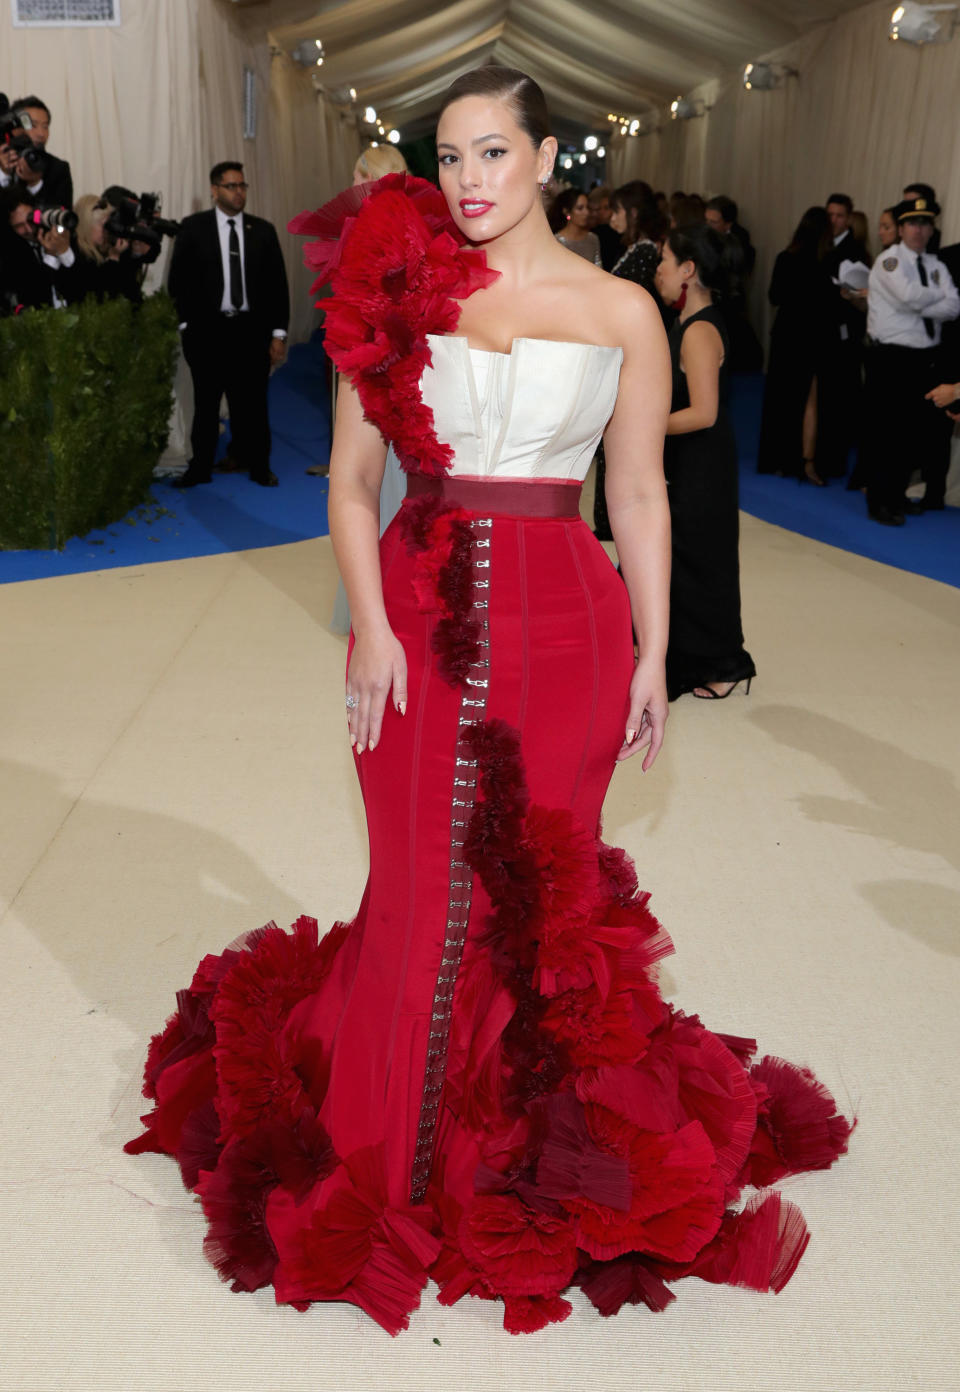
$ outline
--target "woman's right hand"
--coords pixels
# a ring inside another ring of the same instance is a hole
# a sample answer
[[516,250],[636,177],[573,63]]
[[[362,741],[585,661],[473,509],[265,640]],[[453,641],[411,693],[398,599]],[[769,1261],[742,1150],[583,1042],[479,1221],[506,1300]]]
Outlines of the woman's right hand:
[[407,698],[407,665],[403,647],[389,628],[385,628],[356,638],[347,673],[346,694],[356,700],[356,705],[348,709],[348,723],[351,740],[357,754],[375,749],[380,739],[383,715],[391,690],[394,707],[401,716],[405,714]]

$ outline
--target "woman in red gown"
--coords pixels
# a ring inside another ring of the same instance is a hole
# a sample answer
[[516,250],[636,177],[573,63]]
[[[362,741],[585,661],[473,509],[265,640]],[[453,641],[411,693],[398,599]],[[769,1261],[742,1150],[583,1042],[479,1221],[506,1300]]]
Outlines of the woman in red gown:
[[[659,996],[655,965],[670,948],[625,855],[598,840],[601,805],[615,763],[639,753],[649,770],[663,741],[670,540],[661,455],[670,398],[669,361],[659,314],[648,294],[568,255],[550,236],[539,192],[557,157],[541,90],[523,73],[488,67],[463,76],[449,92],[437,128],[441,189],[399,174],[352,192],[291,225],[315,236],[307,255],[335,292],[325,303],[327,348],[343,377],[331,465],[330,528],[354,618],[345,696],[370,836],[370,877],[357,918],[319,937],[315,920],[302,918],[288,935],[271,925],[204,959],[146,1060],[147,1131],[126,1149],[172,1154],[207,1215],[206,1253],[237,1291],[273,1284],[278,1302],[354,1301],[393,1334],[405,1327],[430,1277],[448,1304],[467,1294],[502,1300],[509,1331],[533,1331],[571,1312],[563,1291],[577,1284],[605,1316],[630,1303],[663,1310],[683,1275],[768,1289],[786,1284],[808,1240],[801,1215],[774,1190],[743,1195],[792,1171],[828,1166],[846,1147],[849,1126],[812,1074],[772,1058],[753,1064],[754,1041],[714,1034]],[[579,516],[579,489],[601,433],[607,445],[607,501],[625,584]],[[388,440],[408,474],[407,501],[378,544],[378,496]],[[591,342],[569,340],[570,325],[590,325]]]

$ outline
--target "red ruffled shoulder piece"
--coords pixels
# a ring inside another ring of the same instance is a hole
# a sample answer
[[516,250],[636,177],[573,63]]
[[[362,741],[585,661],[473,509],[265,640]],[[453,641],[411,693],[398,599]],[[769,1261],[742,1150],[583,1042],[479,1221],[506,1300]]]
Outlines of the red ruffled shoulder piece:
[[314,293],[329,281],[334,295],[321,303],[325,313],[325,346],[329,357],[356,388],[366,417],[394,447],[403,469],[433,475],[445,475],[452,461],[452,448],[437,439],[432,411],[421,401],[419,377],[432,360],[426,335],[453,333],[460,318],[460,301],[496,280],[498,273],[487,268],[484,252],[467,245],[449,215],[444,196],[429,182],[406,174],[390,174],[375,182],[349,189],[315,212],[301,213],[289,223],[289,231],[315,238],[305,249],[305,263],[318,272]]

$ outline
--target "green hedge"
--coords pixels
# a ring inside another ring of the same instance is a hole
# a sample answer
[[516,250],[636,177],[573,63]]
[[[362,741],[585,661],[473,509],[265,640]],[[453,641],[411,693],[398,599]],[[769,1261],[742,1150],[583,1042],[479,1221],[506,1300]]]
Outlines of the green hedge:
[[137,309],[123,298],[99,304],[93,299],[69,308],[32,310],[0,321],[0,549],[62,549],[67,539],[120,519],[148,496],[154,467],[166,445],[178,343],[176,312],[166,293],[150,297]]

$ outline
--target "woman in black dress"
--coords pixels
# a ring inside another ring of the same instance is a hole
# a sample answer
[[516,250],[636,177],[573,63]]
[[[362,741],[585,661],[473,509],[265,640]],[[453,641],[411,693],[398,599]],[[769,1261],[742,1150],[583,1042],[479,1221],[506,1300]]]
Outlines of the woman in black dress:
[[673,369],[673,399],[667,430],[665,464],[673,534],[670,625],[667,658],[668,697],[672,700],[688,691],[703,699],[724,699],[745,678],[748,690],[756,669],[744,647],[740,613],[738,476],[736,441],[725,403],[728,345],[722,312],[714,305],[714,292],[722,293],[727,277],[724,244],[719,235],[703,223],[669,232],[656,277],[661,298],[680,312],[669,334]]
[[777,312],[772,329],[758,453],[757,472],[797,478],[822,485],[815,464],[817,437],[817,371],[826,353],[828,328],[833,313],[830,282],[822,263],[832,246],[830,223],[825,207],[809,207],[801,220],[788,247],[777,256],[768,295]]
[[[611,270],[612,274],[640,285],[654,298],[668,328],[671,315],[667,314],[656,289],[655,280],[660,254],[660,244],[669,223],[658,207],[654,193],[646,181],[634,180],[616,189],[610,199],[610,228],[621,236],[622,249]],[[596,452],[596,478],[594,500],[594,532],[599,540],[612,540],[605,495],[605,458],[602,440]]]

